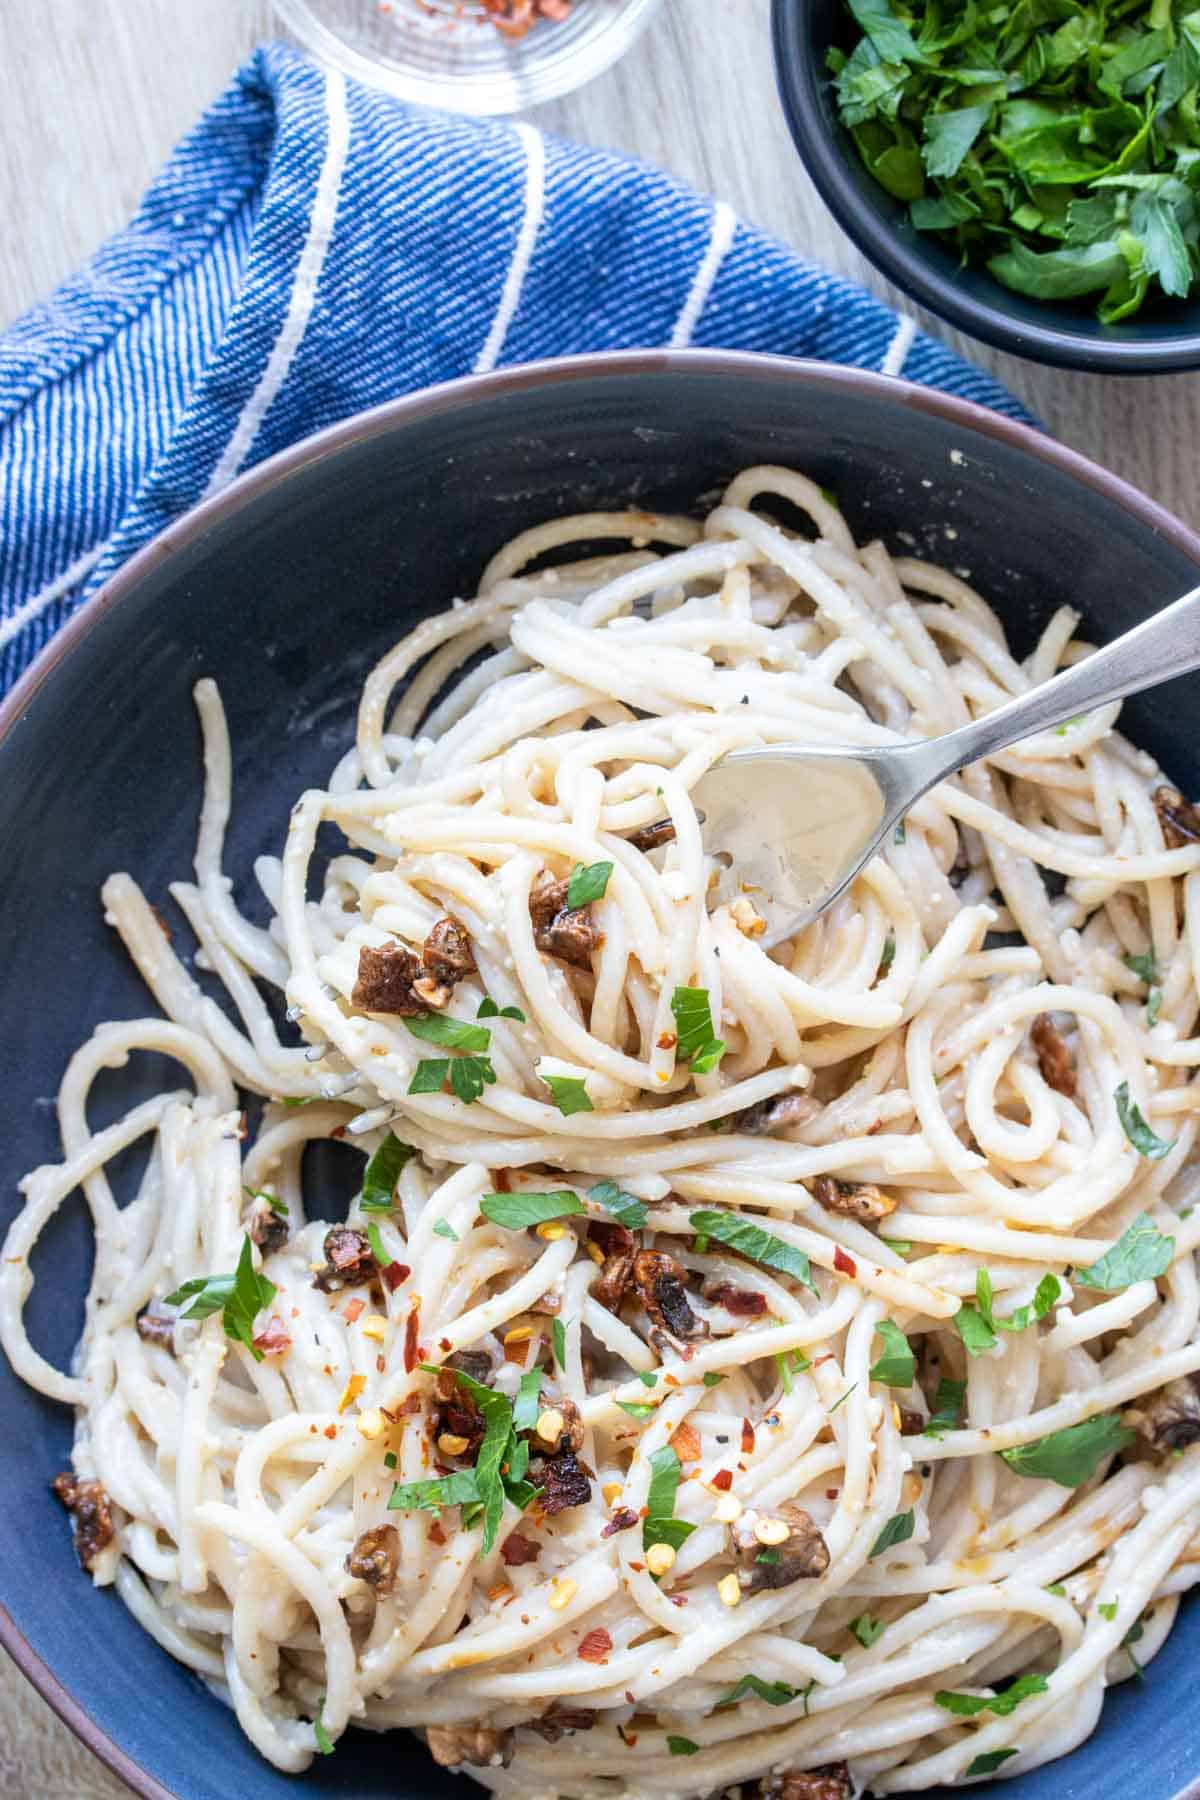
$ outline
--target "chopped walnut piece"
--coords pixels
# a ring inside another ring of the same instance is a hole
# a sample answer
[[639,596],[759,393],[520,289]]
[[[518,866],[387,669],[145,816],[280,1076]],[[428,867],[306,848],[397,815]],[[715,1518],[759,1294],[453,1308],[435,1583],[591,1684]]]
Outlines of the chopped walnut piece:
[[1162,1451],[1182,1449],[1200,1440],[1200,1384],[1194,1376],[1184,1376],[1171,1381],[1144,1398],[1137,1410],[1131,1409],[1125,1416],[1152,1448]]
[[437,1404],[434,1413],[432,1429],[435,1441],[448,1437],[462,1441],[463,1448],[456,1452],[442,1452],[455,1454],[473,1462],[486,1431],[486,1423],[472,1394],[458,1382],[454,1370],[444,1367],[438,1374],[436,1385]]
[[1072,1057],[1050,1014],[1043,1012],[1034,1018],[1030,1030],[1030,1037],[1037,1054],[1040,1073],[1047,1085],[1069,1098],[1074,1098],[1076,1091],[1076,1076]]
[[728,1281],[707,1282],[702,1290],[704,1299],[738,1317],[757,1317],[765,1315],[770,1309],[765,1295],[753,1290],[740,1288]]
[[847,1763],[843,1761],[835,1764],[826,1764],[807,1771],[786,1771],[763,1777],[756,1789],[757,1800],[851,1800],[854,1791]]
[[685,1291],[686,1271],[672,1256],[663,1252],[641,1250],[634,1255],[633,1280],[655,1332],[665,1333],[669,1338],[684,1341],[709,1335],[709,1325],[692,1311]]
[[471,1350],[465,1349],[453,1353],[446,1359],[445,1368],[460,1371],[483,1385],[488,1385],[493,1371],[493,1361],[491,1355],[485,1350]]
[[639,1242],[627,1228],[615,1222],[592,1220],[588,1227],[588,1242],[596,1244],[604,1257],[598,1278],[591,1283],[591,1295],[604,1307],[615,1314],[633,1283],[634,1260]]
[[788,1536],[782,1543],[767,1550],[768,1561],[763,1561],[764,1552],[763,1541],[741,1519],[730,1527],[730,1539],[737,1563],[738,1582],[746,1595],[787,1587],[799,1580],[823,1575],[829,1567],[830,1555],[823,1536],[808,1513],[790,1503],[783,1503],[770,1514],[788,1527]]
[[578,1406],[569,1399],[564,1398],[550,1403],[550,1409],[562,1419],[562,1427],[553,1443],[540,1439],[536,1425],[531,1436],[531,1450],[535,1453],[550,1455],[563,1451],[579,1452],[583,1444],[585,1432]]
[[732,903],[730,910],[733,921],[741,933],[751,939],[762,936],[766,929],[766,921],[747,897],[740,894]]
[[413,986],[423,973],[419,959],[403,945],[391,943],[379,948],[364,945],[360,948],[357,978],[351,994],[351,1005],[364,1011],[413,1016],[422,1013],[425,1005]]
[[265,1257],[283,1248],[288,1243],[289,1231],[288,1217],[278,1214],[262,1196],[256,1198],[245,1218],[245,1228],[253,1243],[260,1248]]
[[351,1576],[368,1584],[378,1596],[385,1597],[393,1591],[399,1556],[399,1536],[395,1525],[384,1524],[365,1531],[358,1537],[346,1561],[346,1569]]
[[1200,842],[1200,812],[1194,804],[1189,802],[1176,790],[1166,785],[1161,785],[1154,790],[1152,798],[1166,846],[1173,849]]
[[445,1006],[456,983],[472,972],[476,966],[468,934],[458,922],[448,916],[436,923],[425,940],[421,956],[425,974],[414,982],[414,991],[432,1007]]
[[586,1504],[591,1496],[589,1472],[584,1464],[580,1463],[574,1451],[567,1449],[534,1463],[531,1479],[543,1489],[537,1500],[543,1512],[552,1516],[573,1507]]
[[610,1633],[602,1627],[597,1627],[588,1631],[580,1642],[576,1654],[579,1659],[596,1664],[601,1664],[613,1649],[613,1641]]
[[631,833],[626,840],[630,846],[645,853],[655,850],[674,840],[676,835],[675,826],[671,820],[661,820]]
[[315,1274],[313,1285],[323,1292],[330,1293],[348,1287],[362,1285],[376,1278],[380,1272],[366,1235],[349,1227],[336,1226],[326,1234],[323,1245],[326,1261],[324,1267]]
[[138,1334],[142,1340],[159,1346],[174,1354],[174,1320],[144,1309],[137,1314],[135,1323]]
[[623,1531],[635,1527],[639,1522],[639,1515],[631,1509],[626,1507],[616,1508],[601,1533],[602,1538],[609,1538]]
[[95,1479],[81,1479],[70,1471],[59,1474],[51,1484],[52,1490],[74,1519],[74,1545],[80,1565],[90,1572],[96,1558],[112,1541],[115,1533],[111,1513],[111,1502],[102,1484]]
[[426,1726],[426,1742],[434,1761],[442,1767],[454,1767],[465,1762],[480,1767],[506,1767],[514,1754],[514,1733],[510,1730],[498,1730],[478,1722],[452,1727]]
[[866,1225],[876,1224],[896,1210],[897,1202],[873,1184],[843,1181],[829,1175],[820,1175],[814,1180],[812,1190],[814,1198],[828,1210],[850,1217]]
[[809,1123],[821,1110],[819,1102],[808,1093],[791,1092],[761,1101],[733,1116],[734,1130],[754,1135],[761,1135],[777,1131],[782,1131]]
[[899,1428],[903,1436],[912,1436],[922,1434],[925,1430],[927,1422],[926,1417],[914,1408],[907,1407],[898,1403],[894,1403],[899,1417]]
[[564,878],[535,887],[529,897],[529,907],[534,929],[535,944],[540,951],[580,968],[590,969],[592,953],[600,941],[600,935],[592,919],[590,905],[571,909],[567,905],[568,880]]
[[565,1733],[577,1730],[589,1730],[594,1727],[596,1715],[593,1710],[557,1708],[537,1719],[525,1721],[525,1728],[535,1731],[548,1742],[553,1743],[559,1741]]

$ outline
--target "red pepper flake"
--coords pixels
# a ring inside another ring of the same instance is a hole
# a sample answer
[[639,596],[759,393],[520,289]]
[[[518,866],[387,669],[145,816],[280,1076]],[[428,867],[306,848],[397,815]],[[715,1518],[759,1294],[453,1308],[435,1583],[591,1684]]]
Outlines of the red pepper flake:
[[639,1521],[638,1514],[631,1509],[623,1507],[615,1510],[610,1519],[602,1529],[602,1537],[607,1539],[622,1531],[635,1527]]
[[452,1340],[444,1337],[439,1340],[439,1348],[445,1353],[451,1352],[452,1346]]
[[356,1322],[365,1309],[365,1301],[360,1298],[353,1298],[344,1309],[343,1315],[347,1322],[352,1324]]
[[151,903],[150,908],[159,927],[169,942],[172,940],[172,933],[170,928],[157,905]]
[[814,1360],[813,1366],[817,1367],[831,1360],[834,1360],[833,1353],[826,1353]]
[[514,1531],[501,1546],[501,1558],[507,1566],[520,1566],[536,1561],[540,1553],[540,1546],[534,1541]]
[[637,1561],[631,1561],[630,1568],[636,1572],[644,1572],[645,1567],[644,1563]]
[[831,1501],[836,1501],[840,1491],[837,1487],[825,1490],[825,1497]]
[[512,1172],[505,1167],[494,1171],[494,1179],[496,1191],[507,1193],[512,1191]]
[[678,1041],[677,1034],[669,1031],[665,1031],[656,1039],[657,1047],[663,1050],[675,1049]]
[[324,1434],[327,1439],[334,1440],[337,1436],[337,1426],[332,1424],[324,1428]]
[[834,1266],[835,1270],[852,1278],[857,1277],[857,1266],[851,1257],[839,1246],[835,1249],[834,1260]]
[[580,1660],[595,1664],[603,1664],[613,1648],[613,1641],[608,1631],[602,1628],[594,1628],[588,1632],[579,1644],[577,1655]]
[[381,1354],[377,1354],[375,1361],[376,1371],[381,1374],[386,1373],[386,1358]]
[[638,1734],[627,1732],[625,1728],[619,1725],[617,1727],[618,1734],[627,1748],[631,1748],[635,1747],[638,1741]]
[[624,1698],[629,1705],[636,1705],[635,1695],[627,1689],[624,1694]]
[[418,1355],[419,1308],[414,1305],[410,1311],[406,1325],[404,1351],[404,1367],[407,1373],[413,1371],[417,1365]]
[[700,1460],[702,1450],[701,1439],[695,1428],[685,1421],[676,1430],[669,1441],[681,1464]]
[[347,1133],[347,1128],[344,1124],[333,1127],[329,1134],[332,1139],[340,1141],[346,1137]]
[[669,1600],[678,1607],[682,1607],[688,1605],[688,1599],[686,1595],[672,1593],[668,1595]]
[[292,1340],[278,1314],[272,1314],[266,1328],[253,1338],[253,1347],[266,1356],[282,1356],[291,1348]]
[[710,1485],[715,1489],[725,1493],[731,1489],[733,1481],[733,1471],[728,1469],[720,1469],[713,1477]]
[[754,1427],[748,1419],[743,1418],[741,1426],[741,1434],[740,1447],[742,1454],[748,1455],[753,1453],[756,1441]]
[[445,1545],[447,1541],[446,1534],[439,1521],[435,1520],[429,1524],[427,1535],[429,1540],[440,1547]]
[[398,1262],[392,1262],[380,1271],[381,1278],[386,1289],[390,1292],[396,1291],[411,1274],[411,1268]]

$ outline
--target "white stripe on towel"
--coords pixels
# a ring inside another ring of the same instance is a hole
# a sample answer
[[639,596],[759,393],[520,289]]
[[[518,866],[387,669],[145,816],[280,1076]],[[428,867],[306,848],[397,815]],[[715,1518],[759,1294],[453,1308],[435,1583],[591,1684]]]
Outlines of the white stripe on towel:
[[907,314],[901,314],[894,334],[880,366],[880,372],[885,375],[896,377],[900,376],[915,337],[917,328],[915,320]]
[[706,248],[672,332],[670,342],[672,348],[684,347],[688,344],[713,285],[724,257],[731,243],[737,223],[737,215],[727,203],[718,200],[714,206],[710,235]]
[[284,382],[309,321],[321,272],[332,238],[349,139],[345,77],[332,68],[325,73],[327,142],[324,161],[319,175],[307,234],[297,261],[291,293],[283,324],[260,376],[206,485],[205,498],[220,490],[234,477],[250,450],[259,427]]
[[56,600],[82,581],[99,561],[106,545],[102,544],[82,554],[61,575],[25,602],[7,618],[0,622],[0,651]]
[[525,150],[525,185],[522,218],[509,267],[490,329],[474,365],[474,373],[489,372],[495,367],[502,351],[505,338],[516,310],[544,214],[545,196],[545,148],[541,134],[527,123],[518,123],[514,128]]

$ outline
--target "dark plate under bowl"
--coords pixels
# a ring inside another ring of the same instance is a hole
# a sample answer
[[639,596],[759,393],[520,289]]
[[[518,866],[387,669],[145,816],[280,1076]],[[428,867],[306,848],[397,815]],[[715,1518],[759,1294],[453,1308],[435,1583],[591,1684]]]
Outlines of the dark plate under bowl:
[[[0,1227],[16,1208],[15,1179],[59,1151],[50,1104],[70,1052],[98,1021],[146,1014],[149,999],[101,917],[97,888],[109,870],[132,870],[155,902],[190,865],[201,779],[191,686],[202,673],[219,679],[235,743],[235,801],[227,862],[243,901],[253,854],[281,843],[290,803],[305,785],[321,782],[351,736],[357,693],[366,668],[399,635],[473,585],[487,557],[512,534],[551,515],[627,502],[670,508],[704,505],[738,469],[761,460],[798,466],[838,494],[853,529],[962,567],[999,609],[1019,650],[1060,602],[1080,607],[1088,633],[1106,639],[1200,579],[1200,539],[1148,500],[1047,438],[943,395],[855,371],[748,356],[687,352],[600,357],[464,380],[351,420],[275,458],[181,521],[123,569],[61,635],[0,711],[0,1019],[0,1086],[7,1112]],[[46,1483],[69,1459],[71,1416],[21,1385],[0,1356],[0,1638],[54,1707],[140,1795],[188,1800],[294,1800],[299,1792],[396,1800],[479,1794],[473,1783],[435,1770],[414,1738],[351,1732],[300,1784],[263,1764],[224,1707],[143,1633],[111,1592],[95,1592],[76,1567],[63,1516]],[[1003,1786],[1017,1800],[1171,1800],[1200,1772],[1200,1728],[1193,1721],[1200,1610],[1185,1613],[1143,1686],[1124,1686],[1108,1700],[1101,1730],[1069,1759]],[[78,1336],[92,1255],[84,1207],[71,1199],[37,1250],[31,1319],[35,1344],[62,1365]],[[1128,703],[1126,725],[1189,792],[1200,789],[1199,676]],[[155,1072],[133,1069],[114,1079],[102,1105],[142,1096]]]
[[1097,320],[1092,301],[1048,303],[1031,300],[1001,285],[983,267],[962,266],[956,252],[931,233],[917,231],[909,221],[907,206],[887,193],[865,169],[852,138],[839,121],[825,54],[834,43],[848,49],[860,35],[844,0],[773,0],[772,27],[777,78],[784,111],[800,156],[826,204],[862,252],[909,296],[969,334],[1010,352],[1055,365],[1111,374],[1139,374],[1200,368],[1200,298],[1149,302],[1129,321],[1108,327]]

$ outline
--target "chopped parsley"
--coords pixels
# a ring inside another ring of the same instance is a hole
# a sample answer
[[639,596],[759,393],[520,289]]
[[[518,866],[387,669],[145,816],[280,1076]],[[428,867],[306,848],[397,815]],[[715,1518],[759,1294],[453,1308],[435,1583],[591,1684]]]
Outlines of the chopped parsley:
[[421,1040],[442,1046],[474,1052],[486,1052],[490,1046],[490,1032],[486,1027],[438,1014],[432,1013],[404,1018],[404,1024],[410,1033]]
[[974,1758],[964,1771],[967,1777],[991,1774],[1007,1760],[1019,1754],[1018,1748],[1003,1748],[981,1754]]
[[967,1382],[941,1376],[935,1396],[934,1410],[925,1427],[923,1434],[938,1439],[947,1431],[957,1427],[965,1398]]
[[915,1358],[906,1336],[890,1318],[879,1320],[875,1330],[884,1343],[884,1352],[870,1368],[869,1379],[902,1389],[910,1387],[915,1376]]
[[912,1539],[915,1527],[914,1511],[910,1509],[890,1518],[879,1533],[869,1553],[869,1559],[873,1559],[893,1547]]
[[586,866],[576,864],[568,880],[567,895],[567,907],[572,910],[578,909],[604,897],[614,865],[611,861],[602,861]]
[[432,1226],[433,1234],[455,1243],[460,1242],[459,1235],[445,1219],[440,1219]]
[[619,1223],[633,1233],[645,1227],[648,1215],[647,1207],[633,1196],[621,1190],[616,1183],[607,1180],[594,1185],[589,1191],[589,1199],[604,1207]]
[[690,1756],[698,1753],[700,1746],[688,1738],[674,1734],[668,1734],[667,1741],[669,1753],[673,1756]]
[[509,1230],[520,1230],[565,1217],[583,1214],[585,1209],[577,1194],[572,1189],[545,1191],[516,1191],[508,1193],[487,1193],[480,1202],[480,1212],[491,1222]]
[[974,1717],[987,1710],[1001,1717],[1010,1716],[1017,1706],[1028,1696],[1048,1691],[1047,1679],[1040,1674],[1030,1673],[1020,1677],[1001,1693],[991,1696],[976,1696],[950,1691],[938,1691],[934,1696],[936,1704],[957,1716]]
[[527,1017],[520,1008],[514,1005],[499,1007],[495,1001],[489,996],[485,996],[480,1002],[476,1015],[477,1019],[497,1017],[525,1022]]
[[551,1331],[554,1359],[560,1368],[565,1368],[567,1357],[566,1330],[564,1323],[561,1318],[555,1318],[552,1323]]
[[539,1078],[550,1088],[553,1100],[560,1113],[568,1117],[577,1113],[595,1111],[583,1078],[554,1075],[543,1075]]
[[1172,1262],[1175,1250],[1175,1239],[1160,1233],[1144,1211],[1131,1224],[1113,1247],[1091,1265],[1077,1270],[1073,1279],[1079,1285],[1106,1292],[1119,1291],[1140,1280],[1153,1279],[1164,1274]]
[[539,1397],[543,1371],[535,1367],[521,1377],[513,1413],[513,1429],[519,1432],[535,1427],[540,1408]]
[[393,1204],[396,1184],[402,1170],[416,1152],[405,1144],[390,1131],[367,1162],[359,1204],[364,1211],[389,1211]]
[[441,1093],[448,1078],[455,1096],[465,1104],[470,1104],[479,1099],[485,1086],[496,1082],[496,1075],[489,1057],[467,1055],[448,1059],[423,1059],[418,1062],[408,1089],[410,1095]]
[[681,1476],[681,1466],[675,1450],[668,1445],[655,1452],[650,1458],[651,1478],[647,1498],[647,1515],[643,1521],[643,1547],[648,1550],[655,1544],[666,1543],[677,1550],[694,1531],[695,1525],[674,1517],[675,1499]]
[[711,1210],[691,1213],[689,1222],[696,1233],[714,1239],[763,1266],[788,1274],[816,1293],[807,1253],[790,1246],[761,1227],[733,1214]]
[[1130,1098],[1128,1082],[1123,1081],[1115,1090],[1114,1099],[1121,1124],[1127,1138],[1139,1154],[1151,1160],[1164,1158],[1174,1146],[1176,1140],[1164,1140],[1157,1135],[1145,1120],[1138,1107]]
[[863,1613],[850,1622],[850,1630],[862,1647],[870,1648],[878,1639],[887,1627],[883,1621],[872,1618],[869,1613]]
[[264,1353],[254,1346],[254,1324],[258,1314],[270,1304],[277,1292],[275,1285],[254,1270],[252,1241],[246,1234],[235,1273],[191,1278],[165,1297],[165,1304],[179,1306],[182,1317],[199,1321],[222,1312],[225,1335],[246,1346],[256,1361],[262,1361]]
[[787,1704],[798,1697],[800,1690],[782,1681],[767,1681],[753,1674],[748,1674],[741,1677],[735,1686],[714,1703],[714,1710],[735,1704],[745,1698],[753,1696],[772,1706],[779,1707]]
[[671,999],[671,1009],[676,1022],[678,1058],[689,1062],[693,1074],[708,1073],[718,1066],[726,1050],[725,1042],[715,1036],[711,1014],[708,989],[676,986]]
[[1048,1479],[1066,1488],[1076,1488],[1092,1476],[1102,1460],[1133,1443],[1136,1433],[1122,1425],[1117,1414],[1102,1414],[1027,1444],[1004,1450],[1000,1453],[1011,1469],[1023,1476]]
[[313,1722],[313,1730],[317,1751],[323,1755],[332,1755],[334,1751],[334,1745],[323,1722],[323,1709],[326,1696],[322,1695],[318,1708],[317,1715]]

